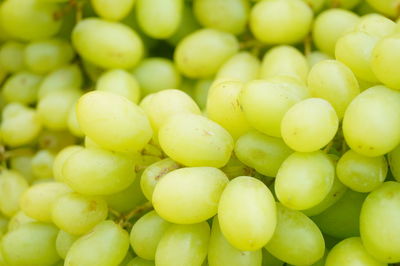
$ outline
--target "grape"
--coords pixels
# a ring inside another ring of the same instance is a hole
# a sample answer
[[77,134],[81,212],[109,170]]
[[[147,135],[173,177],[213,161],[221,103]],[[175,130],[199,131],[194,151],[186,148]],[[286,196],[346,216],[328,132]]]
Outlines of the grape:
[[68,146],[73,145],[76,143],[76,138],[66,131],[57,131],[43,130],[39,136],[38,139],[38,146],[42,149],[46,149],[54,153],[58,152],[64,148]]
[[396,180],[399,181],[400,179],[400,146],[398,146],[388,154],[388,161],[390,168],[391,172]]
[[77,105],[77,103],[75,103],[70,109],[68,113],[67,122],[68,129],[70,133],[77,137],[84,137],[84,135],[83,131],[82,131],[78,121],[76,109]]
[[213,266],[225,265],[236,266],[261,266],[262,256],[261,250],[251,251],[242,251],[237,249],[230,244],[223,235],[219,226],[218,218],[216,216],[213,220],[210,239],[209,243],[208,254],[208,265]]
[[110,20],[117,21],[121,20],[129,14],[134,5],[136,1],[137,0],[91,0],[91,3],[94,9],[99,16],[105,19]]
[[269,189],[260,181],[254,178],[246,176],[242,176],[234,179],[228,184],[222,194],[218,208],[218,217],[221,230],[224,236],[232,246],[240,250],[247,251],[254,251],[263,247],[271,238],[275,229],[276,223],[276,208],[273,196]]
[[42,77],[38,75],[26,71],[22,71],[15,74],[8,79],[5,83],[2,90],[2,95],[7,102],[18,102],[24,104],[30,104],[36,102],[37,98],[37,94]]
[[[211,79],[200,79],[194,84],[193,93],[193,98],[197,104],[201,109],[205,109],[207,101],[209,88],[210,88],[213,83],[213,80]],[[223,69],[223,67],[220,68]]]
[[250,28],[256,39],[268,44],[293,44],[302,41],[308,33],[310,29],[313,17],[313,13],[311,9],[307,4],[300,0],[272,0],[268,1],[261,1],[254,6],[251,11],[249,23],[250,23]]
[[6,71],[12,72],[13,73],[22,71],[24,68],[24,57],[23,53],[24,53],[25,46],[23,43],[12,41],[8,41],[3,44],[0,49],[0,67]]
[[22,225],[25,224],[33,222],[37,222],[36,220],[28,216],[22,211],[20,209],[15,215],[11,217],[8,223],[8,232],[10,232],[16,229]]
[[338,243],[329,253],[326,262],[325,266],[347,265],[351,266],[352,265],[358,265],[379,266],[383,266],[388,265],[377,260],[370,255],[365,248],[359,237],[351,237],[353,238],[348,238]]
[[72,145],[74,146],[69,146],[63,149],[58,153],[54,159],[53,166],[53,176],[56,181],[63,182],[64,180],[62,169],[66,161],[70,156],[72,154],[82,149],[82,147],[77,145]]
[[322,52],[318,51],[314,51],[306,55],[306,59],[310,68],[311,68],[318,63],[322,61],[332,59],[330,56]]
[[207,255],[208,246],[210,231],[209,225],[205,222],[189,225],[171,225],[164,233],[157,247],[155,258],[155,264],[158,266],[171,266],[182,265],[201,266]]
[[382,38],[388,36],[392,34],[396,31],[396,23],[393,21],[381,15],[377,14],[369,14],[364,16],[363,16],[360,21],[356,24],[354,30],[359,31],[361,31],[369,34],[375,37]]
[[[170,222],[178,224],[192,224],[204,221],[212,217],[217,213],[218,205],[222,192],[229,181],[225,174],[221,170],[210,167],[193,167],[191,168],[183,168],[171,171],[160,179],[156,185],[153,193],[152,200],[154,208],[161,217]],[[180,200],[185,198],[185,201]]]
[[[274,233],[271,239],[265,247],[272,255],[285,262],[296,265],[310,265],[316,262],[323,257],[325,249],[325,243],[321,232],[314,222],[301,212],[289,209],[277,203],[277,225]],[[307,257],[303,255],[307,253]]]
[[65,259],[66,255],[67,255],[68,251],[72,245],[79,237],[68,233],[62,230],[59,230],[56,240],[56,249],[58,254],[61,258]]
[[[116,151],[127,152],[131,152],[140,150],[145,146],[152,136],[152,130],[149,122],[143,111],[137,106],[126,98],[109,92],[99,91],[94,91],[86,94],[81,97],[78,102],[77,111],[78,120],[82,130],[85,134],[102,147]],[[134,120],[134,124],[129,122]]]
[[74,242],[68,252],[65,259],[65,266],[80,265],[96,265],[101,266],[118,265],[124,259],[129,247],[129,237],[128,233],[112,221],[107,220],[100,223],[96,226],[90,234],[85,235]]
[[[248,1],[244,0],[195,0],[193,4],[193,9],[197,19],[204,27],[212,28],[228,32],[234,34],[238,34],[242,33],[245,29],[249,13],[249,6]],[[220,11],[223,10],[224,14],[222,17]]]
[[293,152],[281,139],[268,136],[253,130],[239,137],[235,145],[235,153],[239,160],[245,164],[255,169],[260,173],[267,176],[275,177],[283,161]]
[[317,205],[327,196],[333,185],[334,179],[334,166],[329,156],[321,151],[316,151],[311,153],[304,153],[296,152],[289,155],[278,170],[275,183],[275,192],[280,202],[286,207],[297,210],[303,210],[308,209]]
[[191,4],[190,2],[186,2],[183,7],[182,16],[179,24],[177,29],[175,31],[167,40],[167,42],[171,44],[176,46],[182,39],[191,33],[199,29],[201,27],[200,26],[194,15]]
[[174,53],[174,60],[179,70],[186,76],[190,78],[207,78],[217,73],[218,69],[232,56],[238,51],[239,47],[237,39],[231,34],[212,29],[202,29],[194,32],[185,37],[177,46]]
[[398,0],[367,0],[367,3],[372,7],[380,12],[381,12],[386,15],[391,17],[395,17],[398,16],[398,7],[400,3],[400,1]]
[[400,214],[400,184],[396,182],[390,181],[385,183],[368,195],[362,206],[360,217],[360,235],[363,243],[367,251],[374,257],[380,261],[388,263],[395,263],[400,261],[400,227],[398,221]]
[[15,171],[21,174],[24,179],[29,183],[31,183],[35,177],[34,176],[32,171],[31,162],[33,157],[33,153],[28,153],[10,158],[10,169]]
[[281,130],[282,138],[288,146],[294,150],[301,152],[311,152],[316,151],[328,144],[334,137],[338,129],[339,122],[337,114],[329,102],[318,98],[311,98],[302,101],[294,105],[287,111],[282,120],[281,125]]
[[239,52],[228,60],[220,67],[218,72],[216,75],[217,78],[236,79],[245,82],[251,81],[252,80],[258,78],[260,69],[260,63],[259,59],[255,56],[248,52]]
[[263,248],[262,251],[262,266],[284,266],[285,263],[281,261],[269,253],[266,249],[267,248]]
[[338,7],[345,9],[352,9],[358,5],[361,1],[362,0],[327,0],[326,3],[327,6],[331,6]]
[[15,215],[20,209],[19,204],[21,196],[28,187],[29,186],[27,182],[18,172],[10,170],[3,170],[0,175],[0,207],[1,213],[8,217]]
[[[78,53],[85,59],[97,66],[105,68],[121,68],[125,69],[134,67],[139,61],[143,54],[143,44],[137,33],[127,26],[117,22],[110,22],[95,18],[88,18],[79,22],[75,27],[72,34],[72,41]],[[95,45],[97,49],[92,49],[93,45]]]
[[154,261],[151,261],[143,259],[139,257],[137,257],[133,259],[125,266],[155,266]]
[[52,178],[53,176],[53,164],[55,155],[51,152],[48,150],[39,150],[34,156],[32,159],[31,164],[33,174],[37,179],[41,179]]
[[145,259],[150,260],[154,260],[155,258],[156,250],[161,238],[170,225],[170,223],[161,218],[155,211],[151,211],[140,218],[135,224],[132,228],[130,235],[130,242],[132,247],[136,254]]

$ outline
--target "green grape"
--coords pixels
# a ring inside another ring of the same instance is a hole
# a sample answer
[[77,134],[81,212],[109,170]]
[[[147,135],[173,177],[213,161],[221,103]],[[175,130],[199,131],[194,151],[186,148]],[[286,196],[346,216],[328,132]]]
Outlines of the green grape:
[[79,66],[75,64],[70,64],[72,65],[67,65],[60,68],[50,73],[45,76],[40,84],[38,92],[38,98],[41,99],[47,95],[55,91],[62,90],[67,89],[65,90],[70,90],[79,89],[81,86],[83,81],[82,78],[82,74]]
[[55,19],[54,14],[60,11],[60,6],[54,3],[43,2],[35,0],[8,0],[1,4],[0,14],[2,26],[6,32],[16,38],[26,40],[35,40],[49,37],[57,33],[61,26],[62,21],[59,19]]
[[64,179],[62,170],[65,163],[68,158],[74,153],[83,149],[83,146],[74,145],[66,147],[59,152],[54,159],[53,166],[53,176],[55,180],[60,182],[64,182]]
[[27,68],[34,73],[39,74],[45,74],[55,70],[71,61],[74,57],[74,53],[73,49],[70,44],[66,41],[61,39],[54,38],[45,40],[31,42],[25,47],[24,54],[24,62]]
[[8,225],[8,232],[10,232],[16,229],[22,225],[33,222],[36,222],[36,220],[28,216],[22,211],[18,211],[15,215],[10,218]]
[[6,102],[18,102],[24,104],[30,104],[36,102],[37,98],[37,94],[42,77],[40,76],[26,71],[22,71],[14,74],[5,82],[2,91],[2,95]]
[[155,265],[154,261],[151,261],[143,259],[140,257],[136,257],[130,261],[126,266],[155,266]]
[[171,159],[167,158],[160,161],[156,162],[145,169],[141,176],[140,186],[143,193],[148,200],[151,201],[153,195],[154,189],[156,185],[160,180],[163,177],[168,173],[181,167],[180,165]]
[[225,62],[239,50],[239,44],[234,35],[213,29],[202,29],[194,32],[182,39],[177,46],[174,53],[174,60],[181,73],[190,78],[208,78],[214,75]]
[[37,141],[38,143],[39,148],[44,149],[50,150],[52,152],[58,152],[64,148],[71,145],[74,145],[76,141],[76,138],[66,131],[57,131],[43,130],[39,136]]
[[213,220],[208,250],[208,265],[213,266],[227,265],[234,266],[261,266],[262,258],[262,253],[261,249],[253,251],[242,251],[237,249],[230,244],[223,235],[219,226],[218,219],[216,216]]
[[268,136],[253,130],[240,136],[235,145],[235,153],[239,160],[245,164],[253,168],[258,172],[269,177],[275,177],[283,161],[293,152],[281,139]]
[[79,237],[66,232],[62,230],[59,230],[56,240],[56,249],[58,254],[61,258],[65,259],[69,250],[72,245]]
[[126,189],[134,180],[136,176],[134,169],[134,159],[130,156],[122,153],[118,153],[100,149],[86,148],[71,153],[65,161],[62,167],[62,179],[77,192],[86,195],[109,195]]
[[289,109],[284,116],[281,123],[281,130],[282,138],[288,146],[294,150],[301,152],[311,152],[319,150],[330,142],[334,137],[338,129],[339,123],[338,117],[334,109],[330,103],[322,99],[316,98],[311,98],[302,101],[296,104]]
[[228,162],[234,146],[233,140],[229,133],[222,127],[216,123],[200,115],[192,114],[180,114],[172,117],[162,126],[159,132],[159,141],[164,152],[175,161],[186,166],[199,166],[222,167]]
[[232,246],[240,250],[247,251],[254,251],[263,247],[271,238],[275,229],[276,223],[276,209],[274,197],[268,188],[260,181],[252,177],[242,176],[231,180],[223,192],[219,203],[218,212],[219,225],[224,236]]
[[213,83],[213,80],[211,79],[198,79],[194,85],[193,91],[193,98],[199,107],[204,110],[206,107],[207,100],[208,96],[208,93],[209,89]]
[[315,206],[324,200],[333,186],[335,171],[333,163],[329,156],[321,151],[317,151],[310,153],[304,153],[296,152],[291,154],[282,164],[277,173],[275,184],[275,190],[277,197],[282,204],[289,208],[297,210],[304,210]]
[[386,266],[387,264],[377,260],[368,253],[359,237],[351,237],[353,238],[348,238],[338,243],[329,253],[326,260],[326,266],[339,266],[343,265],[354,266],[358,265],[373,266]]
[[[76,50],[83,58],[96,66],[99,66],[105,68],[121,68],[125,69],[134,67],[140,60],[143,55],[144,50],[142,41],[137,33],[127,26],[121,23],[105,21],[97,18],[87,18],[80,21],[75,27],[72,34],[72,40]],[[95,45],[96,49],[92,49]]]
[[72,191],[68,186],[62,183],[54,182],[46,182],[31,186],[22,196],[20,200],[20,206],[22,211],[27,215],[39,221],[46,222],[52,222],[51,215],[52,207],[56,199]]
[[64,266],[87,265],[105,266],[118,265],[124,259],[129,247],[129,237],[128,233],[112,221],[107,220],[100,223],[95,227],[91,233],[83,236],[74,242],[67,253]]
[[32,170],[33,174],[37,179],[41,179],[52,178],[53,176],[53,164],[55,156],[55,154],[48,150],[39,150],[33,157],[31,163]]
[[284,266],[285,263],[278,259],[272,255],[264,248],[262,250],[262,266]]
[[3,256],[8,266],[30,266],[35,265],[46,266],[50,266],[57,262],[60,258],[57,253],[55,245],[58,231],[55,227],[49,224],[34,222],[22,225],[14,230],[7,233],[3,238],[1,244]]
[[313,51],[310,53],[306,54],[306,59],[310,68],[311,68],[318,63],[322,61],[332,59],[330,56],[322,52],[318,51]]
[[360,217],[360,233],[362,241],[367,251],[374,257],[380,261],[388,263],[395,263],[400,261],[400,226],[398,222],[400,215],[400,184],[397,182],[390,181],[385,183],[369,194],[362,205]]
[[278,76],[289,76],[297,79],[302,82],[306,83],[309,70],[308,64],[306,59],[303,54],[292,46],[276,46],[270,50],[265,54],[263,58],[262,63],[260,70],[260,79],[267,79],[274,78]]
[[[249,13],[250,8],[247,0],[228,0],[230,1],[222,0],[194,0],[193,3],[193,9],[196,16],[201,25],[207,28],[212,28],[234,34],[240,34],[245,30]],[[221,10],[225,11],[222,17],[221,15]]]
[[23,43],[12,41],[8,41],[3,44],[0,49],[0,67],[6,71],[9,72],[14,73],[19,72],[23,70],[25,66],[24,63],[24,57],[23,53],[24,53],[25,46]]
[[318,15],[315,21],[313,26],[312,33],[314,43],[319,50],[331,56],[335,55],[335,47],[337,40],[347,32],[352,29],[359,20],[359,17],[355,14],[349,11],[341,9],[337,9],[329,9],[325,11]]
[[33,157],[33,153],[26,153],[28,154],[24,154],[17,156],[11,157],[9,161],[10,165],[10,169],[15,171],[21,174],[24,179],[29,183],[31,183],[35,178],[32,171],[31,162]]
[[388,154],[388,161],[392,175],[394,176],[395,180],[400,181],[400,146],[398,146]]
[[286,112],[295,104],[308,97],[309,93],[307,87],[290,78],[285,77],[269,81],[263,80],[255,80],[247,83],[240,94],[239,102],[247,120],[250,125],[259,131],[270,136],[277,137],[281,137],[281,122]]
[[389,152],[395,148],[400,143],[400,135],[397,133],[400,132],[400,92],[388,88],[383,86],[376,86],[368,89],[361,93],[351,102],[346,111],[343,121],[343,133],[346,141],[352,150],[360,154],[367,156],[379,156]]
[[371,35],[375,37],[382,38],[390,35],[396,32],[396,23],[393,21],[379,14],[369,14],[364,16],[363,16],[360,21],[356,24],[354,30],[364,32]]
[[38,103],[37,110],[39,117],[44,127],[53,130],[63,130],[69,128],[67,123],[68,119],[69,111],[81,95],[81,92],[77,90],[59,90],[48,94],[41,98]]
[[143,216],[136,222],[132,228],[130,235],[130,240],[131,246],[137,255],[141,257],[148,260],[154,260],[156,252],[157,247],[164,233],[169,227],[170,223],[161,218],[155,211],[151,211]]
[[222,126],[231,134],[234,139],[236,139],[251,129],[247,121],[244,113],[239,101],[239,97],[244,87],[244,82],[233,80],[225,80],[227,81],[216,82],[211,86],[208,92],[206,111],[208,117]]
[[138,22],[142,30],[149,36],[156,39],[165,39],[171,37],[176,31],[179,25],[182,18],[183,4],[184,2],[181,0],[137,0],[136,7],[136,14]]
[[116,69],[105,72],[101,75],[97,81],[96,90],[112,92],[120,95],[125,97],[134,103],[138,103],[140,98],[140,93],[141,93],[138,81],[128,72],[124,70],[120,69]]
[[252,8],[250,16],[250,28],[256,39],[268,44],[292,44],[300,42],[304,39],[310,30],[313,18],[313,13],[311,8],[307,4],[300,0],[272,0],[268,1],[260,1]]
[[318,226],[322,232],[328,235],[336,238],[341,239],[354,236],[359,236],[359,220],[361,207],[367,195],[362,193],[355,192],[351,190],[347,190],[343,196],[333,205],[321,213],[315,216],[310,217]]
[[11,170],[2,170],[0,176],[0,209],[1,213],[8,217],[10,217],[14,215],[18,212],[20,208],[19,204],[21,196],[28,188],[29,186],[27,182],[18,172]]
[[0,235],[1,239],[3,237],[6,232],[7,234],[8,228],[8,221],[9,223],[8,219],[4,218],[5,217],[0,217]]
[[[134,259],[135,255],[130,249],[129,249],[123,260],[119,265],[120,266],[129,266],[129,263]],[[143,260],[146,262],[147,262],[147,260]],[[138,258],[140,257],[135,257]]]
[[101,17],[107,20],[116,21],[122,20],[124,18],[130,13],[135,4],[136,0],[91,0],[91,4],[96,13]]
[[392,17],[398,17],[399,12],[398,9],[399,4],[400,6],[400,1],[398,0],[366,0],[367,3],[373,8],[383,14]]
[[84,196],[77,193],[70,193],[60,197],[53,203],[52,212],[52,221],[57,227],[71,234],[80,235],[87,233],[99,223],[106,219],[108,210],[106,201],[100,198]]
[[183,168],[172,171],[162,177],[156,185],[153,193],[152,200],[154,208],[162,218],[170,222],[178,224],[192,224],[204,221],[214,216],[217,212],[219,200],[223,191],[229,180],[221,170],[210,167],[194,167],[190,168]]
[[329,7],[335,7],[345,9],[349,9],[349,10],[354,8],[363,0],[327,0],[326,2],[326,6]]
[[189,225],[172,225],[166,230],[158,244],[155,257],[155,264],[158,266],[175,266],[180,265],[201,266],[207,255],[208,246],[210,231],[209,225],[205,222]]
[[334,107],[339,119],[342,119],[345,111],[350,102],[360,93],[358,82],[352,71],[347,66],[336,60],[325,60],[316,64],[311,70],[308,77],[308,86],[312,96],[324,99],[330,103]]
[[194,15],[191,4],[187,2],[186,2],[183,7],[182,16],[178,27],[175,31],[167,40],[167,42],[175,46],[185,37],[191,33],[199,29],[201,27],[200,26]]
[[105,148],[122,152],[132,152],[140,150],[144,147],[151,138],[152,134],[152,130],[149,122],[143,110],[124,97],[110,92],[100,91],[95,91],[84,94],[79,100],[77,107],[77,113],[79,124],[83,132],[96,143]]
[[81,137],[81,138],[85,136],[79,124],[77,116],[77,110],[76,112],[77,107],[77,103],[75,103],[70,109],[68,113],[67,122],[68,129],[71,134],[77,137]]
[[260,61],[257,57],[252,54],[248,52],[239,52],[233,56],[222,65],[218,71],[216,75],[217,78],[228,79],[236,79],[245,82],[247,82],[258,78],[260,70]]
[[321,232],[315,223],[309,218],[301,212],[289,209],[280,204],[277,204],[277,225],[274,233],[272,237],[265,247],[272,255],[285,262],[296,265],[310,265],[316,262],[323,257],[325,249],[324,239]]
[[[42,128],[42,125],[39,119],[37,112],[33,109],[22,105],[17,103],[10,103],[3,108],[3,112],[2,116],[3,120],[0,127],[1,133],[2,142],[12,147],[24,145],[30,143],[37,138]],[[8,111],[12,111],[8,114],[7,116]],[[13,111],[12,109],[18,109]]]

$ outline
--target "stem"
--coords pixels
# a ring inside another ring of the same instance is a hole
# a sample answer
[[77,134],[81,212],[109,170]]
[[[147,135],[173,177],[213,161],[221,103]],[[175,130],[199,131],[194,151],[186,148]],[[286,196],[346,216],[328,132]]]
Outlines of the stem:
[[149,202],[147,202],[143,204],[138,206],[137,207],[127,214],[122,216],[122,220],[127,221],[134,217],[135,216],[144,212],[147,211],[151,210],[153,207],[151,203]]
[[327,145],[323,150],[323,152],[328,153],[329,153],[329,152],[332,147],[334,143],[333,140],[332,141],[327,144]]

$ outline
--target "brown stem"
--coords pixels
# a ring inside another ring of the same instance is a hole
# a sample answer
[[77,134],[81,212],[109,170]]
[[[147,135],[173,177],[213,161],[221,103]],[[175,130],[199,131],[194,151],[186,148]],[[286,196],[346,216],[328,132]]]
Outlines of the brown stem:
[[121,217],[124,222],[125,220],[125,222],[129,220],[135,216],[146,211],[148,211],[152,209],[153,207],[151,203],[149,202],[147,202],[143,204],[138,206],[130,212],[125,215],[124,215]]

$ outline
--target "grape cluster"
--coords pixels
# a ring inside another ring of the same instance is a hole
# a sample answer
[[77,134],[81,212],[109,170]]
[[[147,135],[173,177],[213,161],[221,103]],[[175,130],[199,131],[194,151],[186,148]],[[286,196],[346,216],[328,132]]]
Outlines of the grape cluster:
[[400,19],[400,0],[0,0],[0,266],[281,266],[285,265],[368,266],[398,265],[400,261]]

